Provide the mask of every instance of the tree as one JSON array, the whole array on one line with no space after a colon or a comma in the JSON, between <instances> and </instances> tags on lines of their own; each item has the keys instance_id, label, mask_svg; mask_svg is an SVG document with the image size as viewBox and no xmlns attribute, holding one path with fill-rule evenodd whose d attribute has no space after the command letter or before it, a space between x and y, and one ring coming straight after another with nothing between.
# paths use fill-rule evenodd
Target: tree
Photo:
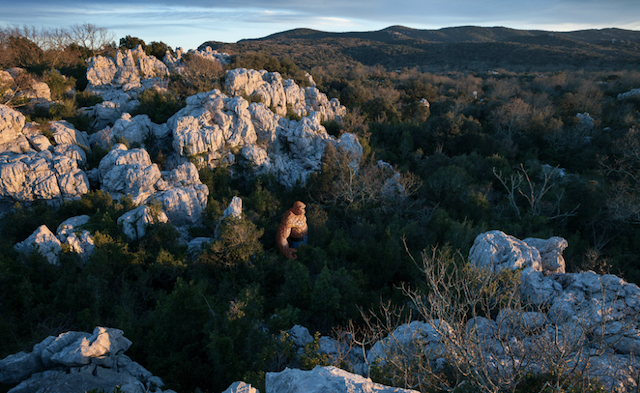
<instances>
[{"instance_id":1,"label":"tree","mask_svg":"<svg viewBox=\"0 0 640 393\"><path fill-rule=\"evenodd\" d=\"M77 24L70 27L69 31L69 35L74 43L90 51L93 56L109 48L111 43L115 39L115 35L107 29L103 27L99 27L90 23L86 23L82 24Z\"/></svg>"},{"instance_id":2,"label":"tree","mask_svg":"<svg viewBox=\"0 0 640 393\"><path fill-rule=\"evenodd\" d=\"M124 51L128 49L134 49L139 45L141 45L144 50L146 46L145 41L137 37L133 37L129 35L125 37L120 39L118 48L122 51Z\"/></svg>"},{"instance_id":3,"label":"tree","mask_svg":"<svg viewBox=\"0 0 640 393\"><path fill-rule=\"evenodd\" d=\"M149 53L146 53L155 57L161 61L165 56L167 51L173 56L175 54L172 48L163 42L152 41L146 48L145 51Z\"/></svg>"}]
</instances>

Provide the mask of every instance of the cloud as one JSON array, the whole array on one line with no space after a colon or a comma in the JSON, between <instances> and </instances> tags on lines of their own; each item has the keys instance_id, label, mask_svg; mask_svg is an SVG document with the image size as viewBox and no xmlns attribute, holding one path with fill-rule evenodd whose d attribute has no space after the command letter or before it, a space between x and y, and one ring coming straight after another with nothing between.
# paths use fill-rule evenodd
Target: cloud
<instances>
[{"instance_id":1,"label":"cloud","mask_svg":"<svg viewBox=\"0 0 640 393\"><path fill-rule=\"evenodd\" d=\"M128 34L138 36L146 41L161 40L173 46L195 47L207 40L233 42L245 38L258 38L282 31L300 27L331 31L371 31L394 25L401 25L421 29L433 29L466 25L489 26L501 26L524 29L563 30L610 27L640 29L640 0L611 0L605 3L600 0L464 0L326 0L322 1L296 0L236 0L232 2L219 0L182 0L178 6L174 0L21 0L3 4L0 22L4 25L32 25L38 27L66 27L80 23L91 23L111 29L120 37Z\"/></svg>"}]
</instances>

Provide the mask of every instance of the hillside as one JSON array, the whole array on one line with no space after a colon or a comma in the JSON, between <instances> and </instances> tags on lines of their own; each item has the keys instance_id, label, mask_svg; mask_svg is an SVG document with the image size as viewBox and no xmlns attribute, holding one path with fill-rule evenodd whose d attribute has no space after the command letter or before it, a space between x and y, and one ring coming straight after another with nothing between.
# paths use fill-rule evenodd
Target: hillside
<instances>
[{"instance_id":1,"label":"hillside","mask_svg":"<svg viewBox=\"0 0 640 393\"><path fill-rule=\"evenodd\" d=\"M536 30L520 30L501 27L458 27L435 30L421 30L400 26L392 26L378 31L333 33L309 29L297 29L281 32L257 39L242 40L235 44L210 41L203 43L201 47L209 46L216 50L233 54L250 52L263 52L276 57L290 57L295 63L304 68L342 64L382 65L389 68L422 67L429 70L454 69L483 70L487 68L502 68L526 71L546 70L557 67L611 69L635 69L640 59L640 32L619 29L586 30L570 32L555 32Z\"/></svg>"}]
</instances>

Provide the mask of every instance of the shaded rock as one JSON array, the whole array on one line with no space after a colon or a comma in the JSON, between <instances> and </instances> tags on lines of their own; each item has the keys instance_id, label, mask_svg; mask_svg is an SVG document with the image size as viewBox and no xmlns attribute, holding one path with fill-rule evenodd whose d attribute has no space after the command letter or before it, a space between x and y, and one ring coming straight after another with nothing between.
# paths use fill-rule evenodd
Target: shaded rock
<instances>
[{"instance_id":1,"label":"shaded rock","mask_svg":"<svg viewBox=\"0 0 640 393\"><path fill-rule=\"evenodd\" d=\"M370 364L376 361L383 366L387 362L386 358L395 356L398 353L409 353L417 351L426 351L436 358L444 356L445 351L445 347L442 342L442 336L440 332L450 333L451 329L446 322L436 320L431 323L427 323L419 321L414 321L408 324L404 324L400 326L384 339L375 343L371 349L367 352L367 362Z\"/></svg>"},{"instance_id":2,"label":"shaded rock","mask_svg":"<svg viewBox=\"0 0 640 393\"><path fill-rule=\"evenodd\" d=\"M69 244L73 251L81 255L82 258L86 260L93 252L95 248L93 238L88 230L80 230L79 227L87 223L90 218L87 214L81 216L73 217L66 220L58 226L56 233L59 240L63 243Z\"/></svg>"},{"instance_id":3,"label":"shaded rock","mask_svg":"<svg viewBox=\"0 0 640 393\"><path fill-rule=\"evenodd\" d=\"M560 237L552 237L548 239L530 238L523 239L523 242L539 251L540 255L542 270L545 274L552 273L565 273L565 262L562 253L569 243L564 239Z\"/></svg>"},{"instance_id":4,"label":"shaded rock","mask_svg":"<svg viewBox=\"0 0 640 393\"><path fill-rule=\"evenodd\" d=\"M192 257L200 253L206 246L214 241L214 237L198 237L191 240L188 244L187 253Z\"/></svg>"},{"instance_id":5,"label":"shaded rock","mask_svg":"<svg viewBox=\"0 0 640 393\"><path fill-rule=\"evenodd\" d=\"M14 248L18 251L24 254L27 254L34 250L40 254L51 264L56 265L60 263L59 255L62 251L61 242L45 225L41 225L36 231L25 240L16 244Z\"/></svg>"},{"instance_id":6,"label":"shaded rock","mask_svg":"<svg viewBox=\"0 0 640 393\"><path fill-rule=\"evenodd\" d=\"M53 133L53 137L57 145L58 144L63 144L76 145L78 146L87 152L91 153L91 150L88 136L86 132L76 130L72 124L66 121L62 120L60 121L54 121L49 123L49 128Z\"/></svg>"},{"instance_id":7,"label":"shaded rock","mask_svg":"<svg viewBox=\"0 0 640 393\"><path fill-rule=\"evenodd\" d=\"M131 343L123 334L122 330L100 327L96 327L92 334L81 332L67 332L56 337L50 336L35 346L30 354L20 353L0 360L0 382L11 383L20 383L8 391L12 393L43 393L47 392L82 393L95 389L111 392L118 386L122 392L145 393L149 391L161 393L160 387L164 385L161 379L152 375L149 371L122 353L130 347Z\"/></svg>"},{"instance_id":8,"label":"shaded rock","mask_svg":"<svg viewBox=\"0 0 640 393\"><path fill-rule=\"evenodd\" d=\"M10 355L0 361L0 383L11 384L15 384L27 378L32 374L40 370L42 367L40 360L32 353L19 352L18 354Z\"/></svg>"},{"instance_id":9,"label":"shaded rock","mask_svg":"<svg viewBox=\"0 0 640 393\"><path fill-rule=\"evenodd\" d=\"M294 344L298 347L303 347L313 342L313 338L306 327L299 325L294 325L288 332L290 337Z\"/></svg>"},{"instance_id":10,"label":"shaded rock","mask_svg":"<svg viewBox=\"0 0 640 393\"><path fill-rule=\"evenodd\" d=\"M316 366L313 370L305 371L294 369L287 369L278 373L266 373L266 393L272 393L305 392L309 393L332 392L358 393L385 392L411 392L415 393L416 391L399 388L395 388L372 382L370 379L359 376L334 367L326 367Z\"/></svg>"},{"instance_id":11,"label":"shaded rock","mask_svg":"<svg viewBox=\"0 0 640 393\"><path fill-rule=\"evenodd\" d=\"M531 268L525 268L521 274L521 284L520 288L522 296L530 302L538 305L547 304L551 304L562 290L562 285L550 278L544 276L542 272L534 270Z\"/></svg>"},{"instance_id":12,"label":"shaded rock","mask_svg":"<svg viewBox=\"0 0 640 393\"><path fill-rule=\"evenodd\" d=\"M493 272L498 272L504 269L514 270L520 268L532 267L534 270L541 271L542 267L540 253L537 249L520 240L519 240L500 231L490 231L477 236L469 253L469 260L472 265L488 268Z\"/></svg>"},{"instance_id":13,"label":"shaded rock","mask_svg":"<svg viewBox=\"0 0 640 393\"><path fill-rule=\"evenodd\" d=\"M126 236L131 240L142 238L146 233L147 226L159 223L165 223L169 221L166 215L163 211L155 212L149 206L143 205L120 216L117 221L118 225L122 225L122 229Z\"/></svg>"},{"instance_id":14,"label":"shaded rock","mask_svg":"<svg viewBox=\"0 0 640 393\"><path fill-rule=\"evenodd\" d=\"M258 389L252 387L251 385L241 381L232 383L225 391L221 392L223 393L260 393Z\"/></svg>"}]
</instances>

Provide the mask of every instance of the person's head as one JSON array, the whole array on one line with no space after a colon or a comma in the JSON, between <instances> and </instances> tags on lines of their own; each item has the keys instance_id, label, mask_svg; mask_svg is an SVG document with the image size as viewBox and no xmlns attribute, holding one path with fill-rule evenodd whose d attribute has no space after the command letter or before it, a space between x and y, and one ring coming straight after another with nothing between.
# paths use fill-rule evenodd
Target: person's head
<instances>
[{"instance_id":1,"label":"person's head","mask_svg":"<svg viewBox=\"0 0 640 393\"><path fill-rule=\"evenodd\" d=\"M306 205L300 201L298 201L294 203L292 210L296 215L301 215L305 214L305 211Z\"/></svg>"}]
</instances>

